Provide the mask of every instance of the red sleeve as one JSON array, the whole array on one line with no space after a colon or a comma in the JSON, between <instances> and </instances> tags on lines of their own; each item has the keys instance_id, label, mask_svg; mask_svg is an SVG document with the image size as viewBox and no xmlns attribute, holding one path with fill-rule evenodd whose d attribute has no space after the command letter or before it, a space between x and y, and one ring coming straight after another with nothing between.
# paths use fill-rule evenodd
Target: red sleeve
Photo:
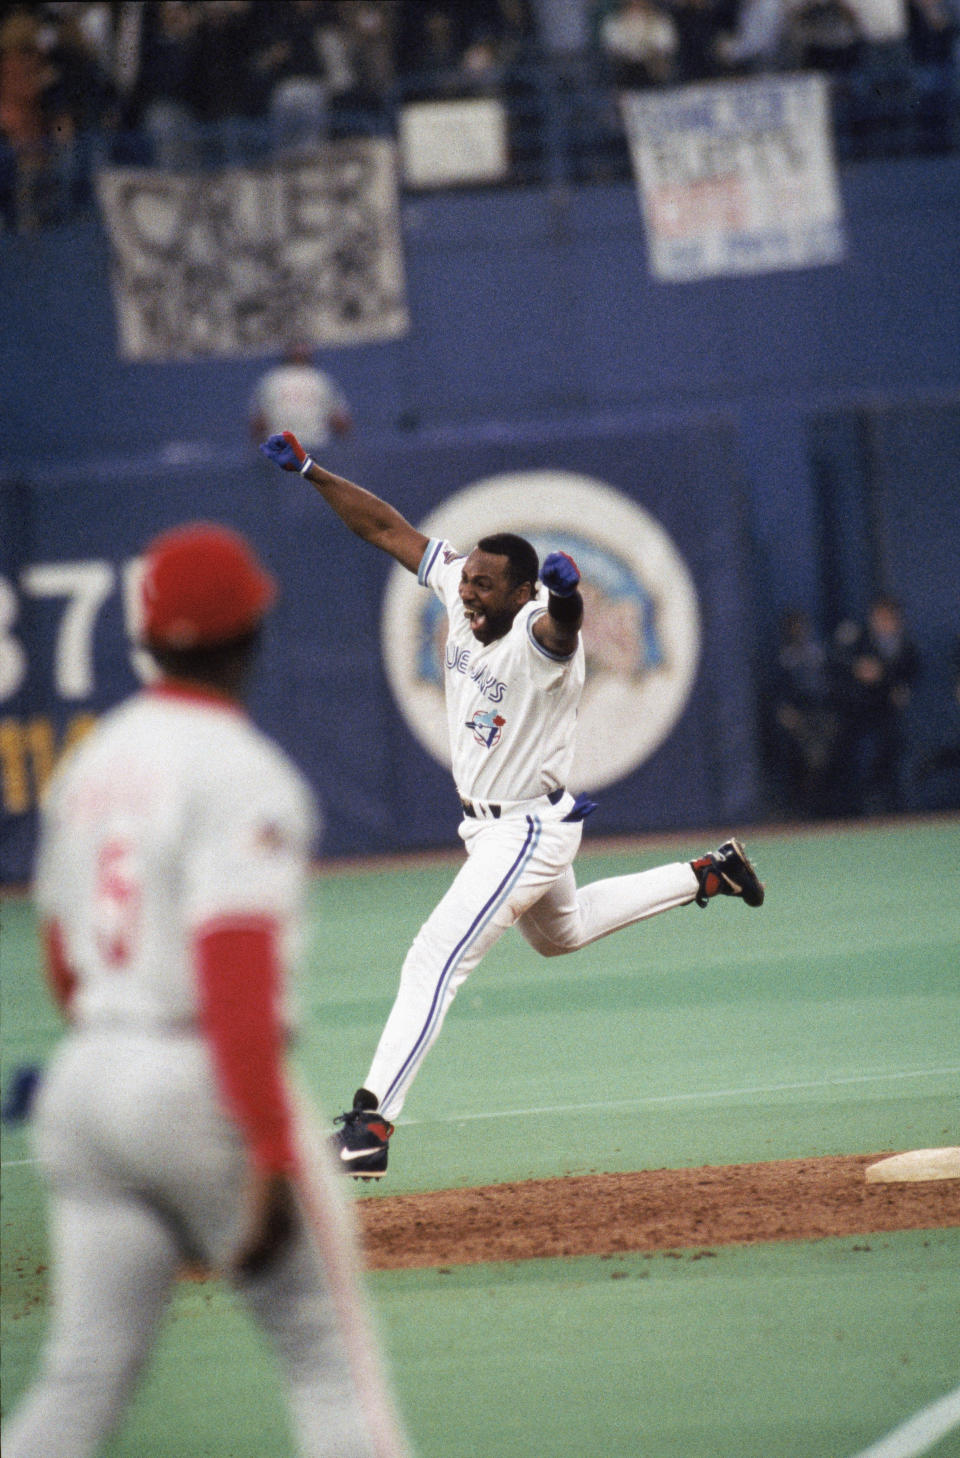
<instances>
[{"instance_id":1,"label":"red sleeve","mask_svg":"<svg viewBox=\"0 0 960 1458\"><path fill-rule=\"evenodd\" d=\"M211 1044L218 1081L227 1105L247 1137L256 1164L269 1172L289 1172L296 1168L291 1115L282 1073L284 1039L277 1008L280 979L277 925L267 917L221 919L200 929L194 945L203 1032Z\"/></svg>"},{"instance_id":2,"label":"red sleeve","mask_svg":"<svg viewBox=\"0 0 960 1458\"><path fill-rule=\"evenodd\" d=\"M46 978L54 999L62 1011L69 1016L71 1003L76 989L76 976L67 958L62 928L58 920L52 919L43 923L41 930Z\"/></svg>"}]
</instances>

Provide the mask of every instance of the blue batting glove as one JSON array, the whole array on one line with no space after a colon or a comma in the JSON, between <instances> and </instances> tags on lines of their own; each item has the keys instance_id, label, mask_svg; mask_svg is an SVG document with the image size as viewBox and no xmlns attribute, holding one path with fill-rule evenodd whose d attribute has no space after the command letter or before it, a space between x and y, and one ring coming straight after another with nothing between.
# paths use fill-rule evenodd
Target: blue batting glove
<instances>
[{"instance_id":1,"label":"blue batting glove","mask_svg":"<svg viewBox=\"0 0 960 1458\"><path fill-rule=\"evenodd\" d=\"M548 555L543 562L540 573L540 579L549 592L558 597L569 597L576 591L580 580L580 572L574 560L566 552L555 552Z\"/></svg>"},{"instance_id":2,"label":"blue batting glove","mask_svg":"<svg viewBox=\"0 0 960 1458\"><path fill-rule=\"evenodd\" d=\"M259 448L264 455L283 469L289 471L301 471L309 458L294 434L288 430L280 434L272 434Z\"/></svg>"}]
</instances>

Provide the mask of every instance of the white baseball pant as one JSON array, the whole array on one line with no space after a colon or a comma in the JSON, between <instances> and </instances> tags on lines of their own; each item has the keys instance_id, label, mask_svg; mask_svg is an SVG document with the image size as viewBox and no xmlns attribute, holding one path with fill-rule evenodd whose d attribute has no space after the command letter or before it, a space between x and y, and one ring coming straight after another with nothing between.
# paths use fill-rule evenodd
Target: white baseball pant
<instances>
[{"instance_id":1,"label":"white baseball pant","mask_svg":"<svg viewBox=\"0 0 960 1458\"><path fill-rule=\"evenodd\" d=\"M437 1037L458 990L489 949L514 923L534 949L547 957L572 952L626 926L695 900L699 882L688 862L673 863L642 872L598 881L578 889L572 865L582 837L582 823L563 820L574 803L568 794L554 807L543 797L526 810L508 811L499 818L465 818L458 830L469 856L445 895L419 931L404 961L397 995L363 1085L378 1097L381 1111L388 1120L396 1119L421 1063Z\"/></svg>"}]
</instances>

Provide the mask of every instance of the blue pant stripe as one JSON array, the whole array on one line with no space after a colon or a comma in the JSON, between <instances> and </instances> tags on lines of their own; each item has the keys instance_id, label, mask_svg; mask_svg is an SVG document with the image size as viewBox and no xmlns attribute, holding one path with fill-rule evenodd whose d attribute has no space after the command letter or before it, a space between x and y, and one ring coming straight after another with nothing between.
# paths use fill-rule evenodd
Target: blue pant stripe
<instances>
[{"instance_id":1,"label":"blue pant stripe","mask_svg":"<svg viewBox=\"0 0 960 1458\"><path fill-rule=\"evenodd\" d=\"M438 1017L446 988L464 954L509 895L535 850L540 838L541 826L539 819L527 817L527 835L521 850L507 873L446 961L435 989L427 1019L411 1051L379 1104L383 1107L412 1075L412 1067L422 1046L427 1042Z\"/></svg>"}]
</instances>

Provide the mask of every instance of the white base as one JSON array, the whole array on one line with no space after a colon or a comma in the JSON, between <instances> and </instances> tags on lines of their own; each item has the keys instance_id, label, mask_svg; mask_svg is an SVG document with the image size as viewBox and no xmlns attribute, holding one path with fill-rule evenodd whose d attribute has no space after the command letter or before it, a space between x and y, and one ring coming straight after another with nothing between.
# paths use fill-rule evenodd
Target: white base
<instances>
[{"instance_id":1,"label":"white base","mask_svg":"<svg viewBox=\"0 0 960 1458\"><path fill-rule=\"evenodd\" d=\"M960 1178L960 1147L940 1148L916 1150L889 1157L867 1167L865 1173L865 1182L917 1182L943 1179Z\"/></svg>"}]
</instances>

